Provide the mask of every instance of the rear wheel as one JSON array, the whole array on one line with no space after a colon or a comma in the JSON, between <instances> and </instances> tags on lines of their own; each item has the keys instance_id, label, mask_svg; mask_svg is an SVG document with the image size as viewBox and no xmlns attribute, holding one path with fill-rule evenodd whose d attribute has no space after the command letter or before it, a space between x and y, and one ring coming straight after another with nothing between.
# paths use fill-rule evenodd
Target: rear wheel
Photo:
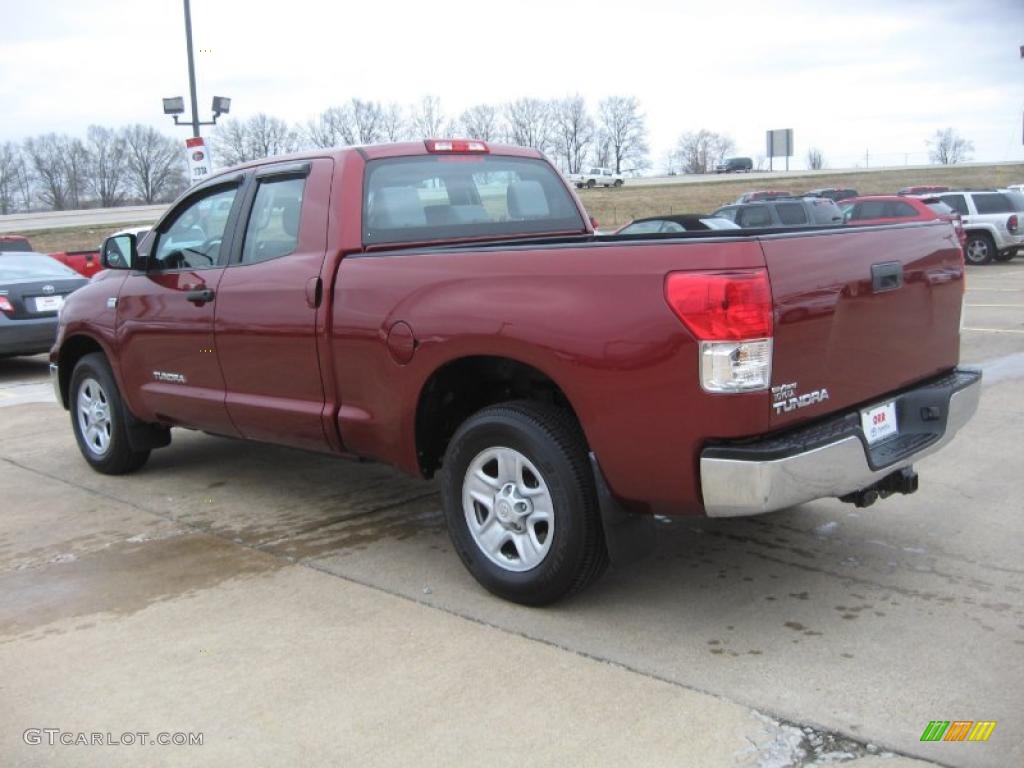
<instances>
[{"instance_id":1,"label":"rear wheel","mask_svg":"<svg viewBox=\"0 0 1024 768\"><path fill-rule=\"evenodd\" d=\"M524 400L482 409L461 425L446 450L441 479L442 500L452 543L466 567L485 588L506 599L528 605L546 605L582 589L603 573L608 561L583 435L570 413L552 406Z\"/></svg>"},{"instance_id":2,"label":"rear wheel","mask_svg":"<svg viewBox=\"0 0 1024 768\"><path fill-rule=\"evenodd\" d=\"M994 242L992 238L988 233L982 232L968 233L964 249L965 258L968 263L974 265L981 265L989 263L995 255L996 251Z\"/></svg>"},{"instance_id":3,"label":"rear wheel","mask_svg":"<svg viewBox=\"0 0 1024 768\"><path fill-rule=\"evenodd\" d=\"M69 394L69 406L73 430L81 453L90 466L101 473L115 475L124 474L137 470L147 462L150 451L133 451L128 440L124 406L108 362L101 353L92 353L80 358L72 373Z\"/></svg>"},{"instance_id":4,"label":"rear wheel","mask_svg":"<svg viewBox=\"0 0 1024 768\"><path fill-rule=\"evenodd\" d=\"M614 185L616 187L621 187L624 183L622 179L619 179L615 180Z\"/></svg>"},{"instance_id":5,"label":"rear wheel","mask_svg":"<svg viewBox=\"0 0 1024 768\"><path fill-rule=\"evenodd\" d=\"M592 189L596 187L596 180L594 179L590 179L586 181L586 186L588 189Z\"/></svg>"}]
</instances>

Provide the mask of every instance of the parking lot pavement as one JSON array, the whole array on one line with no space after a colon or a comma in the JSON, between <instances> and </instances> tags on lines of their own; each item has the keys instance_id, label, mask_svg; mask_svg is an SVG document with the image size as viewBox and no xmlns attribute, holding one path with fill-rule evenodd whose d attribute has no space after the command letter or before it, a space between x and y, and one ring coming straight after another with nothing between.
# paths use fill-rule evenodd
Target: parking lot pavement
<instances>
[{"instance_id":1,"label":"parking lot pavement","mask_svg":"<svg viewBox=\"0 0 1024 768\"><path fill-rule=\"evenodd\" d=\"M338 761L519 764L526 753L536 763L691 765L806 765L842 756L891 767L920 763L869 756L887 750L948 765L1004 767L1024 764L1024 572L1019 555L1023 531L1024 457L1019 449L1024 409L1018 394L1024 374L1023 315L1010 304L1024 304L1024 263L970 270L962 359L987 368L980 413L947 450L921 463L921 492L861 510L829 500L746 521L689 519L662 524L654 557L608 574L587 593L554 608L534 611L492 599L462 570L445 537L434 488L376 465L347 463L296 451L182 432L137 475L110 479L90 472L77 454L63 410L42 402L0 409L0 484L16 497L0 521L0 692L12 705L0 710L0 751L28 764L108 764L115 748L26 746L20 739L26 727L59 727L69 731L203 731L204 747L162 747L150 761L218 765L255 757L269 763ZM998 720L987 743L919 742L929 720ZM133 746L134 763L148 759Z\"/></svg>"}]
</instances>

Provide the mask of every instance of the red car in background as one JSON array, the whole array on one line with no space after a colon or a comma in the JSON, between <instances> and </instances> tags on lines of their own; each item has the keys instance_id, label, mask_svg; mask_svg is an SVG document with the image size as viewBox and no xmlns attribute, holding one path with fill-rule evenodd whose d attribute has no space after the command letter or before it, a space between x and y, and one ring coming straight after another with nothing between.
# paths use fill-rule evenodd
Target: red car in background
<instances>
[{"instance_id":1,"label":"red car in background","mask_svg":"<svg viewBox=\"0 0 1024 768\"><path fill-rule=\"evenodd\" d=\"M918 185L901 188L896 194L900 196L909 195L918 195L934 193L947 192L951 189L947 186L937 185Z\"/></svg>"},{"instance_id":2,"label":"red car in background","mask_svg":"<svg viewBox=\"0 0 1024 768\"><path fill-rule=\"evenodd\" d=\"M18 235L0 235L0 252L33 252L31 244L26 237Z\"/></svg>"},{"instance_id":3,"label":"red car in background","mask_svg":"<svg viewBox=\"0 0 1024 768\"><path fill-rule=\"evenodd\" d=\"M929 196L916 197L888 195L875 195L858 197L842 201L839 205L844 215L844 223L852 225L891 224L912 221L929 221L937 219L952 222L962 249L965 245L966 237L959 214L937 197Z\"/></svg>"}]
</instances>

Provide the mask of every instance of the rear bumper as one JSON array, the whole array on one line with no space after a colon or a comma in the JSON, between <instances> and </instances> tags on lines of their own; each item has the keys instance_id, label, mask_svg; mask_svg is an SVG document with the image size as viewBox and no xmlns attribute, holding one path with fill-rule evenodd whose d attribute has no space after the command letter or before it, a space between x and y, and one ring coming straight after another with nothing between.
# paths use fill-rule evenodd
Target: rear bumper
<instances>
[{"instance_id":1,"label":"rear bumper","mask_svg":"<svg viewBox=\"0 0 1024 768\"><path fill-rule=\"evenodd\" d=\"M48 351L54 343L56 336L58 321L56 316L37 318L12 320L0 313L0 355L23 355L36 354Z\"/></svg>"},{"instance_id":2,"label":"rear bumper","mask_svg":"<svg viewBox=\"0 0 1024 768\"><path fill-rule=\"evenodd\" d=\"M975 413L980 398L981 372L961 369L878 402L895 401L900 435L869 448L862 430L858 410L846 412L823 423L751 442L736 442L705 447L701 453L700 466L703 502L708 517L746 516L782 509L820 498L844 496L866 488L945 446Z\"/></svg>"}]
</instances>

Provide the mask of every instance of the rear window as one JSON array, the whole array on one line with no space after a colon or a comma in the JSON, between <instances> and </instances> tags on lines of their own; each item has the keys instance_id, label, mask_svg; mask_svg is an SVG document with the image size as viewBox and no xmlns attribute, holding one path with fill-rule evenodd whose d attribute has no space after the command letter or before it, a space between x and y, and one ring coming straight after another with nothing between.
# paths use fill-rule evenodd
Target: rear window
<instances>
[{"instance_id":1,"label":"rear window","mask_svg":"<svg viewBox=\"0 0 1024 768\"><path fill-rule=\"evenodd\" d=\"M32 248L28 240L21 238L4 238L0 237L0 252L31 252Z\"/></svg>"},{"instance_id":2,"label":"rear window","mask_svg":"<svg viewBox=\"0 0 1024 768\"><path fill-rule=\"evenodd\" d=\"M1013 204L1007 195L1000 193L984 193L973 195L976 208L979 214L987 214L1010 213L1015 210Z\"/></svg>"},{"instance_id":3,"label":"rear window","mask_svg":"<svg viewBox=\"0 0 1024 768\"><path fill-rule=\"evenodd\" d=\"M78 273L65 266L49 256L33 253L11 253L0 256L0 283L20 281L75 278L81 277Z\"/></svg>"},{"instance_id":4,"label":"rear window","mask_svg":"<svg viewBox=\"0 0 1024 768\"><path fill-rule=\"evenodd\" d=\"M776 210L782 223L786 225L799 225L806 224L808 220L806 214L802 205L798 203L781 203L776 205Z\"/></svg>"},{"instance_id":5,"label":"rear window","mask_svg":"<svg viewBox=\"0 0 1024 768\"><path fill-rule=\"evenodd\" d=\"M421 242L562 232L583 232L586 226L571 196L555 170L547 163L538 159L495 156L442 155L379 159L368 162L364 195L363 235L365 244Z\"/></svg>"},{"instance_id":6,"label":"rear window","mask_svg":"<svg viewBox=\"0 0 1024 768\"><path fill-rule=\"evenodd\" d=\"M737 223L742 227L748 228L761 227L768 227L772 226L769 210L766 206L754 206L740 210Z\"/></svg>"}]
</instances>

